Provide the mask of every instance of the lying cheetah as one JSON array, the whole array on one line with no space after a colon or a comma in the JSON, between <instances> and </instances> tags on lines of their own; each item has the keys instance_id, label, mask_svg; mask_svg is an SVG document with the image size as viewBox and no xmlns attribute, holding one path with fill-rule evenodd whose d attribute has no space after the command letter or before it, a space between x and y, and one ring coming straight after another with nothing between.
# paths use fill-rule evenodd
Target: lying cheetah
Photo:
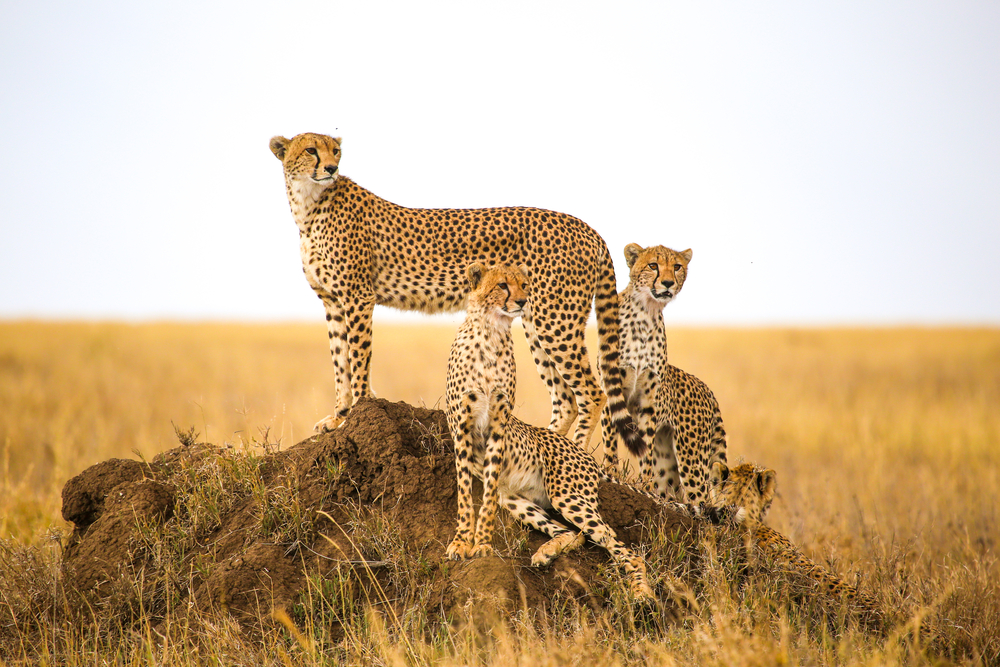
<instances>
[{"instance_id":1,"label":"lying cheetah","mask_svg":"<svg viewBox=\"0 0 1000 667\"><path fill-rule=\"evenodd\" d=\"M564 551L581 546L586 536L606 549L629 576L631 590L637 599L653 599L642 559L621 543L597 512L598 483L602 475L595 461L580 447L554 431L527 425L510 414L516 388L511 321L523 313L527 300L527 267L513 268L503 265L487 270L475 262L468 268L469 294L466 320L460 327L452 347L448 365L446 414L455 446L458 483L458 528L445 554L453 559L491 555L494 520L498 502L525 524L552 537L536 551L531 560L533 566L546 566ZM484 496L477 524L472 497L472 475L483 478ZM548 518L545 510L554 508L578 533Z\"/></svg>"},{"instance_id":2,"label":"lying cheetah","mask_svg":"<svg viewBox=\"0 0 1000 667\"><path fill-rule=\"evenodd\" d=\"M317 431L339 426L356 400L370 394L369 375L372 312L375 304L430 313L460 310L465 307L467 288L464 269L472 262L524 264L532 273L537 286L523 312L524 329L537 367L549 389L552 405L550 427L565 436L576 421L572 439L586 446L606 400L616 429L631 452L641 453L645 446L623 402L618 364L618 298L612 260L603 239L583 221L562 213L523 207L483 209L413 209L391 204L340 175L341 139L307 132L290 139L278 136L271 139L270 148L283 165L289 204L299 230L301 258L308 283L325 305L338 399L337 412L317 424ZM607 399L593 377L583 335L593 300L596 313L599 342L599 367Z\"/></svg>"},{"instance_id":3,"label":"lying cheetah","mask_svg":"<svg viewBox=\"0 0 1000 667\"><path fill-rule=\"evenodd\" d=\"M680 252L661 246L643 247L630 243L624 250L630 273L630 282L620 295L622 370L625 374L624 389L629 411L634 416L649 448L640 459L640 475L660 497L674 496L682 502L699 503L706 499L709 470L714 460L726 461L726 433L718 404L711 390L699 379L667 362L667 344L662 309L682 290L693 253L690 249ZM611 415L606 411L602 415L606 466L618 466L617 436L611 429Z\"/></svg>"},{"instance_id":4,"label":"lying cheetah","mask_svg":"<svg viewBox=\"0 0 1000 667\"><path fill-rule=\"evenodd\" d=\"M753 557L758 554L768 557L771 562L788 572L802 576L814 583L824 595L847 604L867 623L881 624L882 608L876 599L848 583L804 555L784 536L763 523L763 519L775 496L776 486L776 473L747 462L730 469L723 461L716 461L712 467L710 478L709 503L718 506L736 506L746 511L740 528L744 531L748 553Z\"/></svg>"}]
</instances>

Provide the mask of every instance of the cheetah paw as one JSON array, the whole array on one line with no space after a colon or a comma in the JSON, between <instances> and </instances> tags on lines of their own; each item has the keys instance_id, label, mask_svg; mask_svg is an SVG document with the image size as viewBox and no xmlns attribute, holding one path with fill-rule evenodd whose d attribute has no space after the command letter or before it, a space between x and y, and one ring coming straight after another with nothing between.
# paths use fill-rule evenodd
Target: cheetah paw
<instances>
[{"instance_id":1,"label":"cheetah paw","mask_svg":"<svg viewBox=\"0 0 1000 667\"><path fill-rule=\"evenodd\" d=\"M576 549L584 543L586 538L583 532L578 533L565 533L542 544L532 557L531 564L534 567L543 567L548 565L554 561L560 554Z\"/></svg>"},{"instance_id":2,"label":"cheetah paw","mask_svg":"<svg viewBox=\"0 0 1000 667\"><path fill-rule=\"evenodd\" d=\"M656 597L652 589L646 581L641 581L643 582L633 584L630 588L634 598L639 602L644 602L655 601Z\"/></svg>"},{"instance_id":3,"label":"cheetah paw","mask_svg":"<svg viewBox=\"0 0 1000 667\"><path fill-rule=\"evenodd\" d=\"M448 546L445 553L446 558L452 560L461 560L471 558L474 547L471 543L457 537Z\"/></svg>"},{"instance_id":4,"label":"cheetah paw","mask_svg":"<svg viewBox=\"0 0 1000 667\"><path fill-rule=\"evenodd\" d=\"M470 557L474 558L495 556L497 554L491 544L487 543L477 543L473 548L472 546Z\"/></svg>"},{"instance_id":5,"label":"cheetah paw","mask_svg":"<svg viewBox=\"0 0 1000 667\"><path fill-rule=\"evenodd\" d=\"M334 430L343 424L346 418L342 417L338 417L334 415L329 415L316 423L313 430L315 434L322 434Z\"/></svg>"}]
</instances>

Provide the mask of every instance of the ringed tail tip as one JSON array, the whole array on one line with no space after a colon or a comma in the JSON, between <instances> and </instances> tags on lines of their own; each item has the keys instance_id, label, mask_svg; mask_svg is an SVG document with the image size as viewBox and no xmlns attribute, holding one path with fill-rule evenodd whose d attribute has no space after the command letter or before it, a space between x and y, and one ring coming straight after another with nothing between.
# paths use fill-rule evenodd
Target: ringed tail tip
<instances>
[{"instance_id":1,"label":"ringed tail tip","mask_svg":"<svg viewBox=\"0 0 1000 667\"><path fill-rule=\"evenodd\" d=\"M618 423L618 431L626 446L629 452L636 456L642 456L647 450L646 444L634 422L630 416Z\"/></svg>"}]
</instances>

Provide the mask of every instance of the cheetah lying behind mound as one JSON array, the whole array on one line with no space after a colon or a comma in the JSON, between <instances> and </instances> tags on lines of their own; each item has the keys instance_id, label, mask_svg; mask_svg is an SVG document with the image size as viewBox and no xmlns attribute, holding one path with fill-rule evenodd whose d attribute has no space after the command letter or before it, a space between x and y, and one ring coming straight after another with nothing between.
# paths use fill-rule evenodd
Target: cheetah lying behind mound
<instances>
[{"instance_id":1,"label":"cheetah lying behind mound","mask_svg":"<svg viewBox=\"0 0 1000 667\"><path fill-rule=\"evenodd\" d=\"M710 503L721 506L733 505L746 511L741 527L744 531L749 556L762 555L781 568L791 573L803 576L815 584L824 596L843 602L850 609L859 613L861 620L874 625L881 625L883 616L882 608L876 599L848 583L804 555L784 536L763 523L763 519L775 496L776 486L776 472L748 463L743 463L731 469L722 461L713 464L710 480Z\"/></svg>"},{"instance_id":2,"label":"cheetah lying behind mound","mask_svg":"<svg viewBox=\"0 0 1000 667\"><path fill-rule=\"evenodd\" d=\"M410 209L386 201L339 174L341 139L307 132L290 139L278 136L271 139L270 148L283 165L289 204L299 230L301 258L308 283L325 305L338 399L337 412L317 424L318 431L337 427L358 399L370 395L369 376L372 313L375 304L430 313L461 310L465 305L467 289L465 270L471 262L525 264L538 284L524 310L524 328L538 371L548 387L552 404L551 428L565 436L578 416L572 438L586 446L606 400L592 373L583 333L593 300L596 313L599 343L599 368L615 428L633 453L641 453L645 445L623 403L618 365L618 301L613 264L604 240L583 221L562 213L523 207L480 209Z\"/></svg>"},{"instance_id":3,"label":"cheetah lying behind mound","mask_svg":"<svg viewBox=\"0 0 1000 667\"><path fill-rule=\"evenodd\" d=\"M458 484L458 528L446 552L448 558L459 559L493 554L492 536L497 504L501 504L521 522L552 537L532 556L532 565L543 566L552 562L561 552L581 546L586 536L606 549L629 576L631 589L637 599L653 599L642 559L621 543L597 512L598 485L601 480L612 481L582 448L555 432L525 424L510 414L516 390L511 321L521 313L528 298L526 267L495 266L487 271L477 262L468 268L470 292L466 319L458 331L449 356L446 414L455 446ZM472 476L483 478L484 496L477 523L472 500ZM731 507L710 514L709 519L742 521L742 513ZM579 533L549 518L546 511L553 508ZM698 519L701 512L673 502L674 507Z\"/></svg>"},{"instance_id":4,"label":"cheetah lying behind mound","mask_svg":"<svg viewBox=\"0 0 1000 667\"><path fill-rule=\"evenodd\" d=\"M660 498L675 497L680 501L698 504L706 499L709 472L714 461L726 461L726 434L718 403L710 389L700 379L668 363L666 334L662 313L663 309L679 292L685 283L692 253L690 249L679 252L663 246L644 248L631 243L624 249L631 281L620 295L621 368L625 378L623 388L629 412L633 415L648 447L645 455L640 458L640 476ZM605 410L601 419L605 448L605 464L610 467L618 466L618 439L611 427L611 414Z\"/></svg>"}]
</instances>

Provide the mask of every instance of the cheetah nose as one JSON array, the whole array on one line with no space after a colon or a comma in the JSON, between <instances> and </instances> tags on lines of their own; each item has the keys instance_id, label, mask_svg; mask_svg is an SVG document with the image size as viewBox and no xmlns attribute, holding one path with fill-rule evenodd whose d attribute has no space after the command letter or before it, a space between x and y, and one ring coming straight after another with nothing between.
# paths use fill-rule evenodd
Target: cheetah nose
<instances>
[{"instance_id":1,"label":"cheetah nose","mask_svg":"<svg viewBox=\"0 0 1000 667\"><path fill-rule=\"evenodd\" d=\"M527 299L518 299L520 300L515 300L515 302L518 306L519 308L523 308L526 304L527 303Z\"/></svg>"},{"instance_id":2,"label":"cheetah nose","mask_svg":"<svg viewBox=\"0 0 1000 667\"><path fill-rule=\"evenodd\" d=\"M671 287L675 284L674 281L670 281L668 280L666 281L662 281L662 285L666 288L670 288Z\"/></svg>"},{"instance_id":3,"label":"cheetah nose","mask_svg":"<svg viewBox=\"0 0 1000 667\"><path fill-rule=\"evenodd\" d=\"M338 166L329 165L325 167L325 171L331 175L332 175L338 170Z\"/></svg>"}]
</instances>

